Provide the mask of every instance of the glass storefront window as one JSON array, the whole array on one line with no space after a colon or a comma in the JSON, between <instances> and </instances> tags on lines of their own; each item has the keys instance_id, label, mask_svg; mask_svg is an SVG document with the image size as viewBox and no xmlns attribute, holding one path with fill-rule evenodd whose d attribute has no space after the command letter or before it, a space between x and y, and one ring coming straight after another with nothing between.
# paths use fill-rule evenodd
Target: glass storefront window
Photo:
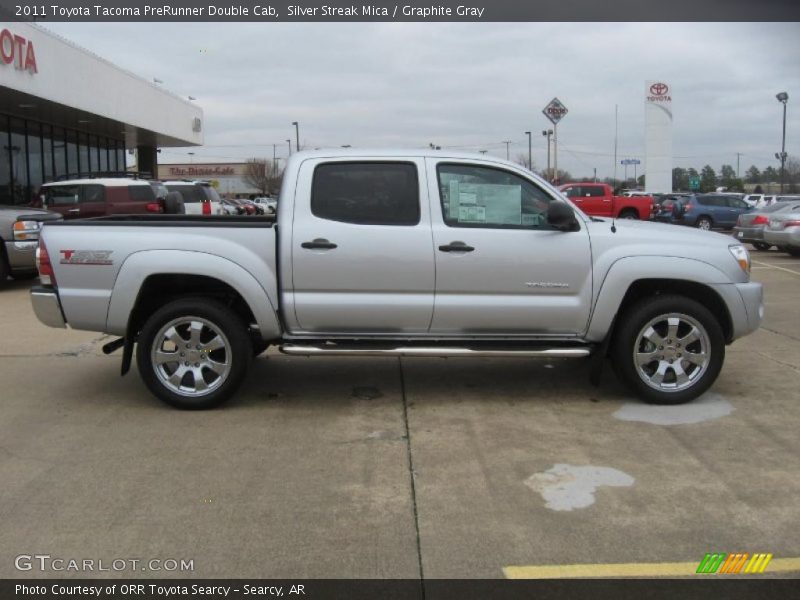
<instances>
[{"instance_id":1,"label":"glass storefront window","mask_svg":"<svg viewBox=\"0 0 800 600\"><path fill-rule=\"evenodd\" d=\"M43 167L43 182L53 181L53 147L51 133L52 129L50 125L46 125L42 124L42 145Z\"/></svg>"},{"instance_id":2,"label":"glass storefront window","mask_svg":"<svg viewBox=\"0 0 800 600\"><path fill-rule=\"evenodd\" d=\"M84 161L78 145L78 141L77 132L70 130L66 130L67 152L67 173L64 174L67 176L80 173L83 168Z\"/></svg>"},{"instance_id":3,"label":"glass storefront window","mask_svg":"<svg viewBox=\"0 0 800 600\"><path fill-rule=\"evenodd\" d=\"M53 154L55 171L54 174L54 179L67 174L67 150L64 135L64 129L57 127L53 127Z\"/></svg>"},{"instance_id":4,"label":"glass storefront window","mask_svg":"<svg viewBox=\"0 0 800 600\"><path fill-rule=\"evenodd\" d=\"M0 204L13 204L11 173L10 140L8 130L8 118L4 116L0 115Z\"/></svg>"},{"instance_id":5,"label":"glass storefront window","mask_svg":"<svg viewBox=\"0 0 800 600\"><path fill-rule=\"evenodd\" d=\"M79 153L80 167L75 173L88 173L91 169L89 155L88 138L87 134L82 133L78 133Z\"/></svg>"},{"instance_id":6,"label":"glass storefront window","mask_svg":"<svg viewBox=\"0 0 800 600\"><path fill-rule=\"evenodd\" d=\"M107 140L104 138L100 138L99 141L100 168L100 171L106 172L109 171L108 156Z\"/></svg>"},{"instance_id":7,"label":"glass storefront window","mask_svg":"<svg viewBox=\"0 0 800 600\"><path fill-rule=\"evenodd\" d=\"M90 171L95 172L100 170L99 165L98 140L97 136L89 136L90 163Z\"/></svg>"},{"instance_id":8,"label":"glass storefront window","mask_svg":"<svg viewBox=\"0 0 800 600\"><path fill-rule=\"evenodd\" d=\"M27 203L27 199L28 175L27 171L28 167L26 157L26 145L24 123L21 119L15 119L10 119L11 139L10 151L13 188L13 204L23 204Z\"/></svg>"},{"instance_id":9,"label":"glass storefront window","mask_svg":"<svg viewBox=\"0 0 800 600\"><path fill-rule=\"evenodd\" d=\"M25 204L30 203L35 196L43 182L43 158L41 138L41 127L39 123L29 121L26 123L27 141L28 163L28 172L29 178Z\"/></svg>"},{"instance_id":10,"label":"glass storefront window","mask_svg":"<svg viewBox=\"0 0 800 600\"><path fill-rule=\"evenodd\" d=\"M117 150L117 169L120 171L127 171L126 164L126 159L124 143L120 143Z\"/></svg>"}]
</instances>

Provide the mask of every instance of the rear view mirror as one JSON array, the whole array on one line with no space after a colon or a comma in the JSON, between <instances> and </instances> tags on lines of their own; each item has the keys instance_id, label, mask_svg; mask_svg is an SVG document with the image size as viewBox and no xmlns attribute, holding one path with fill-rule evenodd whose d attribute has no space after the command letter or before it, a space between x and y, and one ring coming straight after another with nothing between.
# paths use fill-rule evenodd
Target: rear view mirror
<instances>
[{"instance_id":1,"label":"rear view mirror","mask_svg":"<svg viewBox=\"0 0 800 600\"><path fill-rule=\"evenodd\" d=\"M554 201L549 203L547 213L547 222L555 228L561 231L567 232L572 231L578 231L580 227L573 210L566 203Z\"/></svg>"}]
</instances>

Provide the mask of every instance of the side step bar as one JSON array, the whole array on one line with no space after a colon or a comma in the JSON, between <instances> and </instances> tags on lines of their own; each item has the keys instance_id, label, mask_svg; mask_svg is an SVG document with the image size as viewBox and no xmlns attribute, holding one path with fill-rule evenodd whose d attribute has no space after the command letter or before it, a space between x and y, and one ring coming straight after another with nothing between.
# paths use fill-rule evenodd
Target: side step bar
<instances>
[{"instance_id":1,"label":"side step bar","mask_svg":"<svg viewBox=\"0 0 800 600\"><path fill-rule=\"evenodd\" d=\"M523 357L546 358L577 358L589 356L591 352L590 347L574 347L504 348L500 347L490 348L482 348L422 346L390 347L379 348L366 346L308 345L284 344L279 347L280 352L289 355L312 356L396 356L419 357Z\"/></svg>"}]
</instances>

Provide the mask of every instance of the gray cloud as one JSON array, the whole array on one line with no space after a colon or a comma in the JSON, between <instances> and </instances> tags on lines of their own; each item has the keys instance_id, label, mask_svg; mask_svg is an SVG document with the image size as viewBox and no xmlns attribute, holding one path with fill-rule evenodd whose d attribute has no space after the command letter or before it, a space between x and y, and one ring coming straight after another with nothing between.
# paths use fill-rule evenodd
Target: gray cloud
<instances>
[{"instance_id":1,"label":"gray cloud","mask_svg":"<svg viewBox=\"0 0 800 600\"><path fill-rule=\"evenodd\" d=\"M609 175L613 169L614 107L619 106L619 156L642 156L644 144L644 80L659 79L671 83L673 94L675 166L735 165L737 152L743 153L741 166L778 164L772 156L780 147L781 108L773 95L784 90L790 93L787 152L800 155L800 24L648 23L369 24L49 23L47 27L144 78L159 77L172 92L195 96L205 112L206 147L195 150L195 161L271 156L274 142L281 157L286 155L286 138L294 139L293 120L301 123L301 143L308 146L426 146L429 142L505 156L504 140L512 140L511 155L527 153L526 129L534 131L534 161L540 168L546 161L542 129L549 125L540 110L555 95L571 110L559 127L559 165L576 174ZM189 148L163 151L162 160L186 160Z\"/></svg>"}]
</instances>

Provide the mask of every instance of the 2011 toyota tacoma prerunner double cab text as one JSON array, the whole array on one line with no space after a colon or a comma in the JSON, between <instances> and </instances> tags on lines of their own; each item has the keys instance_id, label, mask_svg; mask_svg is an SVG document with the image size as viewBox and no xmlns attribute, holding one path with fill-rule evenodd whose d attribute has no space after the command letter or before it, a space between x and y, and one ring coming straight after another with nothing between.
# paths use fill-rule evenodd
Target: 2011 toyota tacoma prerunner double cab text
<instances>
[{"instance_id":1,"label":"2011 toyota tacoma prerunner double cab text","mask_svg":"<svg viewBox=\"0 0 800 600\"><path fill-rule=\"evenodd\" d=\"M762 286L749 280L750 258L744 247L725 235L660 224L586 216L550 185L516 164L485 156L457 155L441 151L335 151L297 152L287 164L276 217L165 215L120 216L45 224L37 258L42 284L31 291L35 312L46 325L104 332L120 337L104 347L106 353L123 348L122 374L128 370L135 350L138 369L151 392L179 408L213 408L232 396L244 379L252 358L271 345L290 355L407 356L501 356L543 358L593 358L591 376L596 379L606 356L631 390L648 403L675 404L689 401L709 388L721 372L726 344L757 329L763 316Z\"/></svg>"}]
</instances>

